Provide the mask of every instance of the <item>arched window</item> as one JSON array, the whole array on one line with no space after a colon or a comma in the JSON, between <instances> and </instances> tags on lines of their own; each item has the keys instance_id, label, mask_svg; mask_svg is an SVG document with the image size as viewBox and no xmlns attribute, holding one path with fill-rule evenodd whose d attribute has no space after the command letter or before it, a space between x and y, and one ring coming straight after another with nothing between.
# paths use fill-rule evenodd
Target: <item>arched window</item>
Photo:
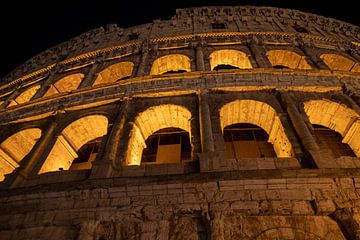
<instances>
[{"instance_id":1,"label":"arched window","mask_svg":"<svg viewBox=\"0 0 360 240\"><path fill-rule=\"evenodd\" d=\"M39 174L52 171L66 170L87 169L91 168L91 163L94 159L102 137L107 134L108 122L107 117L100 115L91 115L78 119L67 126L58 137L52 149L40 170Z\"/></svg>"},{"instance_id":2,"label":"arched window","mask_svg":"<svg viewBox=\"0 0 360 240\"><path fill-rule=\"evenodd\" d=\"M311 69L311 66L306 62L305 57L298 54L294 52L286 50L270 50L266 54L270 62L274 68L278 68L279 69L283 68L298 69L302 69L306 70L307 69Z\"/></svg>"},{"instance_id":3,"label":"arched window","mask_svg":"<svg viewBox=\"0 0 360 240\"><path fill-rule=\"evenodd\" d=\"M187 136L191 139L190 125L191 113L185 108L181 106L169 104L162 105L151 107L138 115L134 123L129 142L126 158L126 163L129 165L140 165L144 148L149 147L149 149L145 151L145 156L151 154L168 151L171 148L179 150L179 147L185 147L187 143L180 142L180 146L179 145L178 140L168 140L170 136L177 136L186 140ZM170 162L167 158L175 161L173 157L162 157L160 161L160 155L157 159L161 162ZM178 146L161 146L164 145L172 145L171 142ZM178 131L174 135L170 131ZM160 142L156 142L153 138L157 138ZM154 133L155 135L151 137Z\"/></svg>"},{"instance_id":4,"label":"arched window","mask_svg":"<svg viewBox=\"0 0 360 240\"><path fill-rule=\"evenodd\" d=\"M191 147L190 142L189 133L182 129L178 128L164 128L153 133L145 142L146 146L143 151L141 162L144 163L178 163L182 161L187 161L191 160Z\"/></svg>"},{"instance_id":5,"label":"arched window","mask_svg":"<svg viewBox=\"0 0 360 240\"><path fill-rule=\"evenodd\" d=\"M186 72L190 72L191 70L191 63L190 58L185 55L181 54L170 54L158 58L153 62L150 73L152 75L168 73Z\"/></svg>"},{"instance_id":6,"label":"arched window","mask_svg":"<svg viewBox=\"0 0 360 240\"><path fill-rule=\"evenodd\" d=\"M111 65L103 70L98 74L96 79L93 85L97 85L99 84L115 82L119 80L125 79L131 77L133 70L134 64L131 62L120 62L115 64Z\"/></svg>"},{"instance_id":7,"label":"arched window","mask_svg":"<svg viewBox=\"0 0 360 240\"><path fill-rule=\"evenodd\" d=\"M44 94L44 97L49 96L60 93L67 92L77 89L84 77L84 74L78 73L76 74L72 74L62 78L50 86L49 90Z\"/></svg>"},{"instance_id":8,"label":"arched window","mask_svg":"<svg viewBox=\"0 0 360 240\"><path fill-rule=\"evenodd\" d=\"M11 100L10 105L9 103L8 107L13 106L27 102L31 100L31 99L36 93L40 88L40 85L37 85L27 89L23 92L17 97L15 99Z\"/></svg>"},{"instance_id":9,"label":"arched window","mask_svg":"<svg viewBox=\"0 0 360 240\"><path fill-rule=\"evenodd\" d=\"M320 57L328 67L332 70L343 71L360 72L360 64L353 61L347 58L340 55L334 54L322 54Z\"/></svg>"},{"instance_id":10,"label":"arched window","mask_svg":"<svg viewBox=\"0 0 360 240\"><path fill-rule=\"evenodd\" d=\"M342 142L343 137L338 133L326 127L319 125L314 124L313 126L315 135L318 141L319 147L322 149L326 149L330 151L332 153L333 157L338 158L342 156L345 156L356 157L356 156L348 144Z\"/></svg>"},{"instance_id":11,"label":"arched window","mask_svg":"<svg viewBox=\"0 0 360 240\"><path fill-rule=\"evenodd\" d=\"M41 130L37 128L30 128L18 132L12 135L0 144L0 181L4 180L4 175L10 173L17 168L22 160L31 150L41 135Z\"/></svg>"},{"instance_id":12,"label":"arched window","mask_svg":"<svg viewBox=\"0 0 360 240\"><path fill-rule=\"evenodd\" d=\"M249 60L247 55L243 52L236 50L227 49L225 50L218 50L211 53L209 59L210 57L210 62L211 70L230 69L248 69L252 68L252 66Z\"/></svg>"},{"instance_id":13,"label":"arched window","mask_svg":"<svg viewBox=\"0 0 360 240\"><path fill-rule=\"evenodd\" d=\"M293 152L291 144L285 132L285 130L275 110L269 105L263 102L252 100L236 100L226 104L220 109L220 121L224 136L228 136L225 131L226 127L231 126L235 124L243 123L252 124L258 126L262 129L269 135L268 142L272 144L277 157L293 157Z\"/></svg>"},{"instance_id":14,"label":"arched window","mask_svg":"<svg viewBox=\"0 0 360 240\"><path fill-rule=\"evenodd\" d=\"M264 130L257 126L252 124L247 124L241 123L231 125L224 128L224 139L228 158L237 158L235 159L244 158L251 158L272 157L276 157L272 144L268 142L269 136Z\"/></svg>"},{"instance_id":15,"label":"arched window","mask_svg":"<svg viewBox=\"0 0 360 240\"><path fill-rule=\"evenodd\" d=\"M327 100L311 100L304 103L304 109L308 117L311 124L321 125L334 131L338 133L343 137L342 142L348 144L356 156L360 157L360 121L359 114L344 105L334 102Z\"/></svg>"}]
</instances>

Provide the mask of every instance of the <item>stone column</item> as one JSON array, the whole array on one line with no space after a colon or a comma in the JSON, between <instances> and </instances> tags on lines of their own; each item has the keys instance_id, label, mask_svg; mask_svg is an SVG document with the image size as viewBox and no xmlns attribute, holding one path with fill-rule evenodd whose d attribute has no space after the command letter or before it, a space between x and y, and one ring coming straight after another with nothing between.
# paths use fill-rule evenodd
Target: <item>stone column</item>
<instances>
[{"instance_id":1,"label":"stone column","mask_svg":"<svg viewBox=\"0 0 360 240\"><path fill-rule=\"evenodd\" d=\"M321 58L320 58L313 52L312 47L305 44L301 39L297 39L297 44L300 50L305 54L305 58L307 62L312 68L322 70L330 70L328 66L323 62Z\"/></svg>"},{"instance_id":2,"label":"stone column","mask_svg":"<svg viewBox=\"0 0 360 240\"><path fill-rule=\"evenodd\" d=\"M328 161L328 159L321 155L320 149L313 136L303 120L301 115L295 105L291 98L284 92L280 92L282 102L285 106L295 130L300 138L300 140L305 149L310 154L318 168L336 168L336 164L332 161Z\"/></svg>"},{"instance_id":3,"label":"stone column","mask_svg":"<svg viewBox=\"0 0 360 240\"><path fill-rule=\"evenodd\" d=\"M81 82L78 88L82 88L92 86L95 81L97 76L98 70L101 65L99 61L96 61L90 68L83 80Z\"/></svg>"},{"instance_id":4,"label":"stone column","mask_svg":"<svg viewBox=\"0 0 360 240\"><path fill-rule=\"evenodd\" d=\"M339 209L334 212L331 214L331 218L335 220L339 226L346 238L347 239L360 239L360 214L356 213L356 210L348 208L343 208L345 209Z\"/></svg>"},{"instance_id":5,"label":"stone column","mask_svg":"<svg viewBox=\"0 0 360 240\"><path fill-rule=\"evenodd\" d=\"M0 105L0 109L6 108L10 103L13 100L20 95L20 92L18 87L11 95L10 93L10 96Z\"/></svg>"},{"instance_id":6,"label":"stone column","mask_svg":"<svg viewBox=\"0 0 360 240\"><path fill-rule=\"evenodd\" d=\"M346 96L348 96L348 99L351 99L354 104L356 104L356 106L360 107L360 95L357 90L353 88L350 84L344 83L343 87L343 91Z\"/></svg>"},{"instance_id":7,"label":"stone column","mask_svg":"<svg viewBox=\"0 0 360 240\"><path fill-rule=\"evenodd\" d=\"M129 100L125 100L120 106L120 110L114 122L106 142L104 153L102 157L93 162L92 171L90 178L102 178L109 177L112 173L113 166L120 170L122 166L115 166L120 156L119 152L121 144L125 144L121 140L121 136L123 131L129 106Z\"/></svg>"},{"instance_id":8,"label":"stone column","mask_svg":"<svg viewBox=\"0 0 360 240\"><path fill-rule=\"evenodd\" d=\"M6 179L6 185L10 188L21 186L28 178L32 176L37 175L46 158L48 154L51 150L56 140L56 133L58 125L56 119L49 119L48 124L46 128L42 130L42 134L40 139L36 143L33 148L27 156L21 161L20 165L21 166L8 176L10 177Z\"/></svg>"},{"instance_id":9,"label":"stone column","mask_svg":"<svg viewBox=\"0 0 360 240\"><path fill-rule=\"evenodd\" d=\"M147 41L143 44L141 51L141 57L140 62L137 69L136 76L144 76L145 74L145 70L148 63L147 64L148 59L149 49L149 45Z\"/></svg>"},{"instance_id":10,"label":"stone column","mask_svg":"<svg viewBox=\"0 0 360 240\"><path fill-rule=\"evenodd\" d=\"M205 71L204 55L203 52L203 45L201 42L199 43L195 46L196 50L196 70L199 71Z\"/></svg>"},{"instance_id":11,"label":"stone column","mask_svg":"<svg viewBox=\"0 0 360 240\"><path fill-rule=\"evenodd\" d=\"M34 100L35 99L43 97L53 83L54 79L56 76L59 70L60 66L56 66L50 73L47 79L45 79L42 83L40 88L31 99L30 101Z\"/></svg>"},{"instance_id":12,"label":"stone column","mask_svg":"<svg viewBox=\"0 0 360 240\"><path fill-rule=\"evenodd\" d=\"M211 120L211 116L208 102L206 93L203 92L199 94L199 115L200 113L199 120L200 118L201 140L202 152L214 152L214 144L212 130Z\"/></svg>"},{"instance_id":13,"label":"stone column","mask_svg":"<svg viewBox=\"0 0 360 240\"><path fill-rule=\"evenodd\" d=\"M272 68L272 66L266 55L266 52L264 48L261 44L258 39L254 37L252 40L251 39L247 45L259 68Z\"/></svg>"}]
</instances>

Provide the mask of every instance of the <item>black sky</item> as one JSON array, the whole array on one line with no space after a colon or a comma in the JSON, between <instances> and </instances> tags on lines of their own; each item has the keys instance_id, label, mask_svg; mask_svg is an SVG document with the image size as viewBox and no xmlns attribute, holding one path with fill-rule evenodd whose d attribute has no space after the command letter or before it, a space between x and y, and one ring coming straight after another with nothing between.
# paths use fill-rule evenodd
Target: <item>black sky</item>
<instances>
[{"instance_id":1,"label":"black sky","mask_svg":"<svg viewBox=\"0 0 360 240\"><path fill-rule=\"evenodd\" d=\"M355 6L356 0L344 0L338 1L330 0L326 1L322 0L303 1L287 0L239 0L235 1L225 0L183 0L179 1L173 0L150 0L146 1L126 0L111 1L105 0L89 0L85 1L79 0L66 0L58 1L50 0L46 3L40 0L36 1L20 1L13 0L11 1L0 1L0 15L2 50L1 54L2 62L0 65L0 78L28 59L44 50L67 40L91 29L96 28L111 23L116 23L121 27L127 27L144 23L151 22L155 19L168 19L175 14L175 8L181 8L201 6L228 5L241 5L270 6L296 9L338 19L360 26L360 14L357 6Z\"/></svg>"}]
</instances>

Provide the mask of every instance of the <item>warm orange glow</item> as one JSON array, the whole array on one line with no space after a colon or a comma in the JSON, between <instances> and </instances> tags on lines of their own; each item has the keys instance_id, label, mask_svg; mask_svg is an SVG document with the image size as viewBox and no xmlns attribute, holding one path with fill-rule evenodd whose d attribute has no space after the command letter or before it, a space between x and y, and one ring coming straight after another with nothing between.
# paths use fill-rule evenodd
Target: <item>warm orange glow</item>
<instances>
[{"instance_id":1,"label":"warm orange glow","mask_svg":"<svg viewBox=\"0 0 360 240\"><path fill-rule=\"evenodd\" d=\"M40 85L37 85L30 88L29 88L23 92L17 97L13 100L11 100L10 105L9 103L8 107L13 106L27 102L31 100L31 99L36 93L40 88Z\"/></svg>"},{"instance_id":2,"label":"warm orange glow","mask_svg":"<svg viewBox=\"0 0 360 240\"><path fill-rule=\"evenodd\" d=\"M51 85L50 89L45 93L44 97L53 95L58 93L67 92L77 89L81 82L84 77L84 74L79 73L77 74L72 74L58 80L55 84Z\"/></svg>"},{"instance_id":3,"label":"warm orange glow","mask_svg":"<svg viewBox=\"0 0 360 240\"><path fill-rule=\"evenodd\" d=\"M132 62L121 62L112 65L106 68L99 73L93 85L97 85L99 84L115 82L116 81L126 77L130 77L132 74L133 69L134 65Z\"/></svg>"},{"instance_id":4,"label":"warm orange glow","mask_svg":"<svg viewBox=\"0 0 360 240\"><path fill-rule=\"evenodd\" d=\"M268 142L272 143L275 151L278 157L292 157L293 153L292 146L287 136L279 118L275 110L269 105L263 102L252 100L236 100L226 104L220 110L220 119L222 131L226 127L233 124L242 123L248 123L256 125L260 127L266 131L269 136Z\"/></svg>"},{"instance_id":5,"label":"warm orange glow","mask_svg":"<svg viewBox=\"0 0 360 240\"><path fill-rule=\"evenodd\" d=\"M153 62L152 67L150 73L150 75L162 74L167 72L170 71L175 71L184 70L188 72L192 71L191 70L191 65L190 58L185 55L179 54L171 54L160 57Z\"/></svg>"},{"instance_id":6,"label":"warm orange glow","mask_svg":"<svg viewBox=\"0 0 360 240\"><path fill-rule=\"evenodd\" d=\"M191 113L185 107L169 104L151 107L138 115L134 123L133 128L129 142L128 149L126 157L126 161L127 165L140 165L141 162L142 152L145 146L145 140L152 134L160 129L173 127L174 128L179 128L191 133L191 129L190 125Z\"/></svg>"},{"instance_id":7,"label":"warm orange glow","mask_svg":"<svg viewBox=\"0 0 360 240\"><path fill-rule=\"evenodd\" d=\"M347 58L340 55L334 54L322 54L320 57L331 70L343 71L360 72L360 67L359 63L357 63Z\"/></svg>"},{"instance_id":8,"label":"warm orange glow","mask_svg":"<svg viewBox=\"0 0 360 240\"><path fill-rule=\"evenodd\" d=\"M217 50L210 54L210 62L211 70L213 70L216 66L221 65L229 65L240 68L241 69L247 69L252 68L252 66L249 60L247 55L243 52L236 50L227 49L225 50Z\"/></svg>"},{"instance_id":9,"label":"warm orange glow","mask_svg":"<svg viewBox=\"0 0 360 240\"><path fill-rule=\"evenodd\" d=\"M286 50L270 50L266 54L272 66L283 66L287 67L291 69L311 69L311 66L306 62L305 57L298 54L294 52Z\"/></svg>"},{"instance_id":10,"label":"warm orange glow","mask_svg":"<svg viewBox=\"0 0 360 240\"><path fill-rule=\"evenodd\" d=\"M334 102L327 100L312 100L304 103L304 109L309 118L311 123L321 125L331 129L337 132L343 136L342 142L348 144L351 148L356 156L360 157L360 116L356 112L349 108L344 105Z\"/></svg>"},{"instance_id":11,"label":"warm orange glow","mask_svg":"<svg viewBox=\"0 0 360 240\"><path fill-rule=\"evenodd\" d=\"M57 171L61 168L64 170L68 170L71 165L73 160L78 157L77 152L83 145L90 141L103 136L107 134L108 122L107 117L100 115L91 115L79 119L73 122L64 129L57 139L56 142L39 172L39 174L52 171Z\"/></svg>"},{"instance_id":12,"label":"warm orange glow","mask_svg":"<svg viewBox=\"0 0 360 240\"><path fill-rule=\"evenodd\" d=\"M4 174L11 173L14 169L18 167L21 161L31 150L41 135L41 130L37 128L31 128L29 129L23 130L12 135L0 144L0 181L4 180Z\"/></svg>"}]
</instances>

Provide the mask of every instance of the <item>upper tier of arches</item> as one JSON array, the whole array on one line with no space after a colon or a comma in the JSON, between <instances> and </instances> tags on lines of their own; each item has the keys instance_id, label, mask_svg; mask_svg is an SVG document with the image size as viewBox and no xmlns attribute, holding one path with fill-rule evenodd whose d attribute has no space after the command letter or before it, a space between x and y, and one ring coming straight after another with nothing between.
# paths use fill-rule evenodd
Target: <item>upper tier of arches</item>
<instances>
[{"instance_id":1,"label":"upper tier of arches","mask_svg":"<svg viewBox=\"0 0 360 240\"><path fill-rule=\"evenodd\" d=\"M37 81L33 84L28 84L6 97L0 98L0 108L10 107L25 103L43 97L48 97L62 93L67 93L79 89L92 86L96 87L121 81L138 76L143 76L147 74L156 75L178 73L185 73L193 71L205 70L212 71L222 70L241 71L244 69L265 68L304 70L303 71L321 69L321 66L334 71L346 71L356 73L360 72L360 65L353 57L342 54L328 52L318 53L310 57L306 55L299 50L279 49L275 49L272 47L263 53L262 60L254 60L260 56L255 56L246 49L226 48L216 49L212 51L206 50L202 50L209 53L207 58L203 53L201 60L198 54L194 55L187 51L180 52L175 54L171 53L158 56L154 58L147 58L148 66L142 64L143 60L134 61L133 58L128 58L124 57L124 60L114 60L89 67L74 70L56 74L41 81ZM202 60L204 64L203 70L199 65ZM321 61L323 65L319 64Z\"/></svg>"}]
</instances>

